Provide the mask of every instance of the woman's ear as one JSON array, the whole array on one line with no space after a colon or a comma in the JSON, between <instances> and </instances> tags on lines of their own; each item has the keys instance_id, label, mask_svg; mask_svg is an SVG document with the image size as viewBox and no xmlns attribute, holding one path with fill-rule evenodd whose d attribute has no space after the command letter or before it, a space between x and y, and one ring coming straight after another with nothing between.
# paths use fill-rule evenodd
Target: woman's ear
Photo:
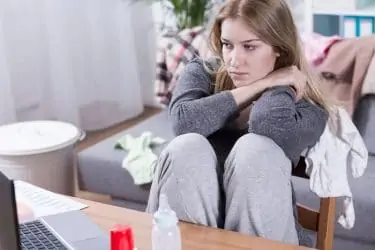
<instances>
[{"instance_id":1,"label":"woman's ear","mask_svg":"<svg viewBox=\"0 0 375 250\"><path fill-rule=\"evenodd\" d=\"M280 54L280 49L278 47L274 47L273 50L275 54L276 57L280 57L281 53Z\"/></svg>"}]
</instances>

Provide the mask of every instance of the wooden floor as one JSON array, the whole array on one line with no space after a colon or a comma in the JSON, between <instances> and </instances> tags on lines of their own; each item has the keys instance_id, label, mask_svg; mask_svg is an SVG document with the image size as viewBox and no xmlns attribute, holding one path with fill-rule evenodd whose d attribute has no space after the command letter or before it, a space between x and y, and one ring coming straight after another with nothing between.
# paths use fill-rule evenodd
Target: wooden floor
<instances>
[{"instance_id":1,"label":"wooden floor","mask_svg":"<svg viewBox=\"0 0 375 250\"><path fill-rule=\"evenodd\" d=\"M128 120L116 125L109 128L98 131L92 132L88 132L85 139L81 142L80 142L76 148L78 152L99 142L113 135L133 126L146 119L160 112L160 109L148 107L146 107L143 113L139 116L135 118ZM111 199L107 196L83 191L80 191L76 184L76 189L75 196L81 198L95 201L105 203L109 203Z\"/></svg>"}]
</instances>

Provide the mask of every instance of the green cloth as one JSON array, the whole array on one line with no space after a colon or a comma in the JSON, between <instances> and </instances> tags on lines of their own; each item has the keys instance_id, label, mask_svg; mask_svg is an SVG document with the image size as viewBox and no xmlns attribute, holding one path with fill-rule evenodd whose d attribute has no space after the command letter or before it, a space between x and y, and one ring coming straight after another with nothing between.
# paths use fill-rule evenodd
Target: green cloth
<instances>
[{"instance_id":1,"label":"green cloth","mask_svg":"<svg viewBox=\"0 0 375 250\"><path fill-rule=\"evenodd\" d=\"M155 167L156 166L158 157L152 152L152 147L163 144L167 141L159 137L153 137L152 133L147 131L147 132L142 133L142 135L138 137L134 137L130 135L126 135L119 139L115 146L116 149L122 149L128 151L127 155L124 159L122 163L122 167L128 170L130 174L133 178L135 185L141 185L151 183L153 179L153 175Z\"/></svg>"}]
</instances>

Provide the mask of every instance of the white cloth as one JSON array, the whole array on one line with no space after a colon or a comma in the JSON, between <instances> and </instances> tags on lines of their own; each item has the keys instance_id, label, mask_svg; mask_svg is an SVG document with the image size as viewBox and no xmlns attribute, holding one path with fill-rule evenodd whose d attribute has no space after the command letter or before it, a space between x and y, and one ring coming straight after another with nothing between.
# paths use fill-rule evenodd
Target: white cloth
<instances>
[{"instance_id":1,"label":"white cloth","mask_svg":"<svg viewBox=\"0 0 375 250\"><path fill-rule=\"evenodd\" d=\"M308 150L305 158L306 164L306 174L310 176L310 189L320 197L344 197L344 201L340 213L338 220L339 224L345 228L350 229L354 226L355 216L352 194L348 181L348 169L355 178L362 176L367 166L368 158L368 152L361 136L359 132L353 123L348 113L343 108L337 108L328 121L325 129L319 141L312 148Z\"/></svg>"},{"instance_id":2,"label":"white cloth","mask_svg":"<svg viewBox=\"0 0 375 250\"><path fill-rule=\"evenodd\" d=\"M133 137L127 134L123 137L119 139L115 146L116 148L120 148L128 151L127 155L124 159L122 163L122 167L128 170L134 181L135 185L141 185L151 183L153 178L154 169L157 163L158 157L153 153L152 148L158 145L162 144L167 141L162 138L158 137L154 137L151 132L147 131L142 133L140 137Z\"/></svg>"}]
</instances>

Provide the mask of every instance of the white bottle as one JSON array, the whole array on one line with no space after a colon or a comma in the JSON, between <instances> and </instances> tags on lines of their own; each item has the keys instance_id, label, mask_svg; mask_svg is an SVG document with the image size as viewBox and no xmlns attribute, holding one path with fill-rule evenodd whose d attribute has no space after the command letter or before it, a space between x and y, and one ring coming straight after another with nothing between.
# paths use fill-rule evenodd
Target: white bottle
<instances>
[{"instance_id":1,"label":"white bottle","mask_svg":"<svg viewBox=\"0 0 375 250\"><path fill-rule=\"evenodd\" d=\"M153 218L152 241L152 250L181 250L181 239L180 230L178 224L178 219L175 212L169 207L167 196L164 194L160 194L159 205L158 211L154 214Z\"/></svg>"}]
</instances>

